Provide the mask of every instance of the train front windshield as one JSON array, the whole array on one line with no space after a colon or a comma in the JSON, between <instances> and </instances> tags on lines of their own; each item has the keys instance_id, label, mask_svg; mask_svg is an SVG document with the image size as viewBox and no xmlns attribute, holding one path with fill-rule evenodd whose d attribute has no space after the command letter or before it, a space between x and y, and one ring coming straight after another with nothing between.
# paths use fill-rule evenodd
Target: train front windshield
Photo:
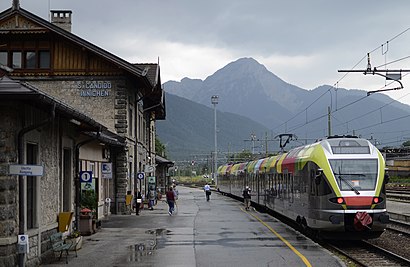
<instances>
[{"instance_id":1,"label":"train front windshield","mask_svg":"<svg viewBox=\"0 0 410 267\"><path fill-rule=\"evenodd\" d=\"M337 183L341 191L373 190L375 189L378 171L378 163L377 159L341 159L335 160L329 160L331 166Z\"/></svg>"}]
</instances>

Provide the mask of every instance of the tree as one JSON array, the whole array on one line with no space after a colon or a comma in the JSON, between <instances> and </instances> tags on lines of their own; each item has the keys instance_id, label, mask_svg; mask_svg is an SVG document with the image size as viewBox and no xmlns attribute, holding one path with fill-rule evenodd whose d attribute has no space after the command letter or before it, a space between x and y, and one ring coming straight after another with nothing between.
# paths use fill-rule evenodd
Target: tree
<instances>
[{"instance_id":1,"label":"tree","mask_svg":"<svg viewBox=\"0 0 410 267\"><path fill-rule=\"evenodd\" d=\"M253 155L250 151L246 150L244 150L238 154L234 154L230 156L229 157L229 161L234 162L244 162L249 161L253 159Z\"/></svg>"},{"instance_id":2,"label":"tree","mask_svg":"<svg viewBox=\"0 0 410 267\"><path fill-rule=\"evenodd\" d=\"M410 140L406 141L402 144L405 148L406 147L410 146Z\"/></svg>"},{"instance_id":3,"label":"tree","mask_svg":"<svg viewBox=\"0 0 410 267\"><path fill-rule=\"evenodd\" d=\"M155 150L157 155L160 155L166 158L166 149L164 144L162 144L162 143L158 137L157 135L155 138Z\"/></svg>"}]
</instances>

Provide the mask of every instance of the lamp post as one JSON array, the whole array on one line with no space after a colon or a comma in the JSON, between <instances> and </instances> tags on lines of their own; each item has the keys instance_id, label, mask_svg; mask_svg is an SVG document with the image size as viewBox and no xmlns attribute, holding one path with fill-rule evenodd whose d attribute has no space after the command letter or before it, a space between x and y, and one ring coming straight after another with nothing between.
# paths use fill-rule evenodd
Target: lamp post
<instances>
[{"instance_id":1,"label":"lamp post","mask_svg":"<svg viewBox=\"0 0 410 267\"><path fill-rule=\"evenodd\" d=\"M214 106L214 147L214 179L216 187L217 187L217 123L216 110L216 106L218 103L219 96L217 95L213 95L211 98L211 102Z\"/></svg>"}]
</instances>

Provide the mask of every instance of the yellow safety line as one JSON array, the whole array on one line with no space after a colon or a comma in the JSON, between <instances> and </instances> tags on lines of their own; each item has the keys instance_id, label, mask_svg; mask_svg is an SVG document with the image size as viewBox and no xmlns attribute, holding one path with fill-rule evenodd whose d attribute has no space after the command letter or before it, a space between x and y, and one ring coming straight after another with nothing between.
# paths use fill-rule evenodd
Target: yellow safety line
<instances>
[{"instance_id":1,"label":"yellow safety line","mask_svg":"<svg viewBox=\"0 0 410 267\"><path fill-rule=\"evenodd\" d=\"M305 264L305 265L310 267L312 266L310 263L303 254L302 254L294 247L284 238L278 233L273 229L266 223L258 217L257 216L246 211L242 208L241 209L242 211L250 215L255 218L261 223L265 226L273 233L283 242L297 255L298 255Z\"/></svg>"}]
</instances>

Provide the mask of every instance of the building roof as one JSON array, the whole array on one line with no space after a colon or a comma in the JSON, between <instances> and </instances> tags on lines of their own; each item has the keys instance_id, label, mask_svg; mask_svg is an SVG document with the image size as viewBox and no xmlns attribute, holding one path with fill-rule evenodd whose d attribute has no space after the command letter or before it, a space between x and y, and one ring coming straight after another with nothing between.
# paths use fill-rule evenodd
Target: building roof
<instances>
[{"instance_id":1,"label":"building roof","mask_svg":"<svg viewBox=\"0 0 410 267\"><path fill-rule=\"evenodd\" d=\"M159 164L165 164L169 166L173 166L174 164L174 162L162 157L158 155L156 155L155 158L156 163Z\"/></svg>"},{"instance_id":2,"label":"building roof","mask_svg":"<svg viewBox=\"0 0 410 267\"><path fill-rule=\"evenodd\" d=\"M124 138L110 131L104 126L85 114L76 109L49 95L37 88L27 83L17 81L13 80L6 76L2 76L0 79L0 99L3 101L16 100L25 102L28 104L47 111L54 105L56 112L74 124L88 135L96 137L96 139L108 144L125 146L125 142Z\"/></svg>"},{"instance_id":3,"label":"building roof","mask_svg":"<svg viewBox=\"0 0 410 267\"><path fill-rule=\"evenodd\" d=\"M155 115L157 120L164 120L166 116L165 99L165 94L161 87L160 72L159 64L144 63L140 64L133 64L139 66L147 71L146 76L155 87L151 92L147 94L147 97L144 102L144 111L151 110L155 111Z\"/></svg>"},{"instance_id":4,"label":"building roof","mask_svg":"<svg viewBox=\"0 0 410 267\"><path fill-rule=\"evenodd\" d=\"M86 49L102 57L116 65L126 71L142 80L148 87L153 88L157 85L151 83L151 79L146 76L148 72L144 67L144 65L138 65L130 63L111 53L81 38L74 34L65 30L22 8L18 8L14 9L12 7L0 13L0 21L4 19L8 18L14 15L19 15L24 17L34 22L40 26L65 38L72 42L76 43ZM24 28L19 29L12 29L13 33L23 32L27 32L28 29ZM12 30L8 29L0 29L0 34L8 33ZM29 32L44 32L44 29L33 29Z\"/></svg>"},{"instance_id":5,"label":"building roof","mask_svg":"<svg viewBox=\"0 0 410 267\"><path fill-rule=\"evenodd\" d=\"M23 27L22 28L4 29L0 28L0 35L2 34L11 32L16 33L34 33L39 32L43 33L47 30L55 33L64 38L81 46L85 49L101 57L117 66L135 77L143 83L147 88L146 97L144 97L144 105L144 109L153 109L155 112L156 119L165 119L166 114L164 94L161 84L159 64L155 63L133 64L85 40L70 32L65 30L54 24L20 7L14 7L14 2L12 7L0 13L0 21L11 17L12 16L22 16L39 25L41 28L28 29Z\"/></svg>"}]
</instances>

